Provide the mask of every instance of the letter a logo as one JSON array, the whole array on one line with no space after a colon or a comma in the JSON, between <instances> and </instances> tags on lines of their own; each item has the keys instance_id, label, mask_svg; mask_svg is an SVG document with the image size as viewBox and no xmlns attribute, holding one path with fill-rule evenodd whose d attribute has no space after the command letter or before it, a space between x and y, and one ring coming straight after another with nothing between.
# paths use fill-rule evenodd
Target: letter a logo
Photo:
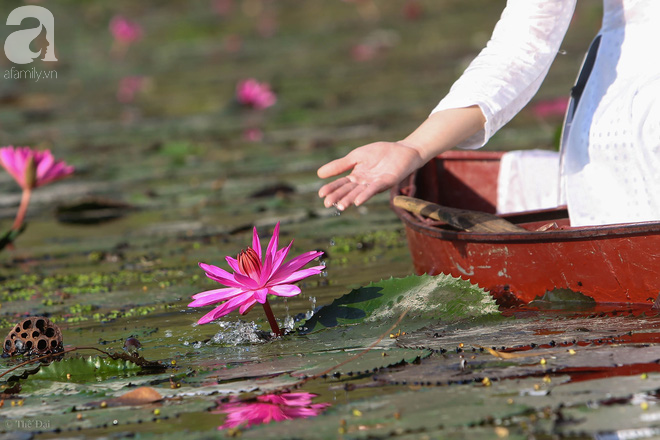
<instances>
[{"instance_id":1,"label":"letter a logo","mask_svg":"<svg viewBox=\"0 0 660 440\"><path fill-rule=\"evenodd\" d=\"M6 25L20 25L24 18L30 17L35 18L40 22L39 26L35 28L16 31L9 35L5 42L4 48L7 58L12 62L16 64L27 64L32 63L34 59L40 56L42 51L34 52L30 51L30 44L42 31L44 27L46 31L46 39L48 45L43 61L53 62L58 60L54 54L54 17L50 11L44 7L31 5L16 8L8 15Z\"/></svg>"}]
</instances>

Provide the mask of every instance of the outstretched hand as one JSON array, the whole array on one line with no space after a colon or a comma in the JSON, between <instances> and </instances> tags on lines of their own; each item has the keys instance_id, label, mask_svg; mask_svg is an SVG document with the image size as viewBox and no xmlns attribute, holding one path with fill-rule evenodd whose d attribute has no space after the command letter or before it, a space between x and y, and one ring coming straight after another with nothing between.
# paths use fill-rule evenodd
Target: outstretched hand
<instances>
[{"instance_id":1,"label":"outstretched hand","mask_svg":"<svg viewBox=\"0 0 660 440\"><path fill-rule=\"evenodd\" d=\"M342 211L352 204L358 206L365 202L373 196L397 184L412 172L424 164L423 159L415 148L399 142L377 142L357 148L342 158L332 161L318 169L317 175L321 178L326 178L336 176L350 170L350 174L325 185L319 191L319 197L324 198L324 205L328 207L333 206Z\"/></svg>"}]
</instances>

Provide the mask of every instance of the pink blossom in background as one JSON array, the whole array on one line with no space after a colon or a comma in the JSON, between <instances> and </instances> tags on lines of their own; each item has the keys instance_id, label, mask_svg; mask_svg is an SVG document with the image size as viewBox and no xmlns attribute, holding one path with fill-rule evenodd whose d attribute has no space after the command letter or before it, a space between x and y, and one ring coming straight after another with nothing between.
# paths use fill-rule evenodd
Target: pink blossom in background
<instances>
[{"instance_id":1,"label":"pink blossom in background","mask_svg":"<svg viewBox=\"0 0 660 440\"><path fill-rule=\"evenodd\" d=\"M126 45L130 44L142 38L143 32L140 25L123 17L123 16L118 15L113 17L109 26L110 31L116 41Z\"/></svg>"},{"instance_id":2,"label":"pink blossom in background","mask_svg":"<svg viewBox=\"0 0 660 440\"><path fill-rule=\"evenodd\" d=\"M539 101L533 105L531 109L533 114L537 117L542 118L563 116L568 108L569 101L569 97L560 97L552 99L544 100Z\"/></svg>"},{"instance_id":3,"label":"pink blossom in background","mask_svg":"<svg viewBox=\"0 0 660 440\"><path fill-rule=\"evenodd\" d=\"M259 83L256 79L251 78L238 82L236 94L238 102L242 105L262 110L271 106L274 105L277 99L275 94L272 92L268 83Z\"/></svg>"},{"instance_id":4,"label":"pink blossom in background","mask_svg":"<svg viewBox=\"0 0 660 440\"><path fill-rule=\"evenodd\" d=\"M228 16L232 12L234 5L233 0L212 0L212 7L213 11L222 17Z\"/></svg>"},{"instance_id":5,"label":"pink blossom in background","mask_svg":"<svg viewBox=\"0 0 660 440\"><path fill-rule=\"evenodd\" d=\"M403 12L406 19L413 21L418 19L423 15L423 10L418 0L407 0L404 6Z\"/></svg>"},{"instance_id":6,"label":"pink blossom in background","mask_svg":"<svg viewBox=\"0 0 660 440\"><path fill-rule=\"evenodd\" d=\"M285 263L284 260L287 256L292 245L293 240L288 246L278 250L279 232L279 221L274 229L273 234L263 257L259 236L255 227L253 231L252 246L240 252L236 259L227 256L226 261L235 273L230 273L219 267L199 262L199 266L205 271L207 277L227 287L227 288L210 290L193 295L193 300L188 307L201 307L224 302L198 320L198 324L204 324L226 315L236 309L242 314L246 313L257 303L267 305L267 294L285 297L296 296L301 292L300 288L292 284L310 276L320 274L324 269L324 265L301 270L307 264L324 253L319 251L310 251L296 257Z\"/></svg>"},{"instance_id":7,"label":"pink blossom in background","mask_svg":"<svg viewBox=\"0 0 660 440\"><path fill-rule=\"evenodd\" d=\"M133 102L137 94L143 89L145 82L145 78L141 76L127 76L120 80L117 92L117 100L121 103L127 104Z\"/></svg>"},{"instance_id":8,"label":"pink blossom in background","mask_svg":"<svg viewBox=\"0 0 660 440\"><path fill-rule=\"evenodd\" d=\"M24 190L29 190L52 182L66 177L74 172L74 167L68 165L63 161L55 161L55 160L50 150L40 151L27 147L18 147L9 146L0 148L0 163Z\"/></svg>"},{"instance_id":9,"label":"pink blossom in background","mask_svg":"<svg viewBox=\"0 0 660 440\"><path fill-rule=\"evenodd\" d=\"M245 130L244 129L243 135L244 139L250 142L258 142L262 140L263 138L263 132L258 128L249 128Z\"/></svg>"},{"instance_id":10,"label":"pink blossom in background","mask_svg":"<svg viewBox=\"0 0 660 440\"><path fill-rule=\"evenodd\" d=\"M323 412L330 404L326 403L313 404L312 399L317 396L308 392L295 393L271 394L262 395L248 401L235 401L221 404L217 412L228 414L225 423L217 429L224 429L240 427L245 428L274 421L280 421L312 417L316 416Z\"/></svg>"},{"instance_id":11,"label":"pink blossom in background","mask_svg":"<svg viewBox=\"0 0 660 440\"><path fill-rule=\"evenodd\" d=\"M367 44L358 44L353 46L351 50L351 56L354 61L363 62L368 61L376 57L378 49L371 45Z\"/></svg>"}]
</instances>

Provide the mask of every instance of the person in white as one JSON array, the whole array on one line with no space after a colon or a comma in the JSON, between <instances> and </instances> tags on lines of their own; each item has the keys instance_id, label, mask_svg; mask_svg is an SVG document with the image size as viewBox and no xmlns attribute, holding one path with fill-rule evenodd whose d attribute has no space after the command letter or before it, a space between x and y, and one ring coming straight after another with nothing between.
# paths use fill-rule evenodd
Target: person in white
<instances>
[{"instance_id":1,"label":"person in white","mask_svg":"<svg viewBox=\"0 0 660 440\"><path fill-rule=\"evenodd\" d=\"M654 42L660 41L660 0L604 0L604 14L596 60L562 147L561 192L567 203L572 226L597 225L660 220L660 61L654 52ZM327 178L351 171L348 175L325 185L318 191L327 207L334 205L341 211L352 204L360 205L376 194L394 185L435 156L454 147L478 148L527 104L540 87L565 35L575 8L576 0L509 0L488 43L430 115L412 134L398 142L377 142L357 148L344 157L322 166L318 171L319 178Z\"/></svg>"}]
</instances>

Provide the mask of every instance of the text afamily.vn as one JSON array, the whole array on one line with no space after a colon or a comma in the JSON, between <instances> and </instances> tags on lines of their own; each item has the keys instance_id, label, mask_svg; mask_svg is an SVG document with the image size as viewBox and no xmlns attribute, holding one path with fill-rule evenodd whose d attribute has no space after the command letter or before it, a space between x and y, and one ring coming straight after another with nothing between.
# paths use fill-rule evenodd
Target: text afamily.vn
<instances>
[{"instance_id":1,"label":"text afamily.vn","mask_svg":"<svg viewBox=\"0 0 660 440\"><path fill-rule=\"evenodd\" d=\"M28 79L33 80L37 82L42 79L48 80L49 79L57 79L58 75L57 71L53 70L40 70L33 67L29 69L22 70L15 67L4 71L4 79Z\"/></svg>"}]
</instances>

